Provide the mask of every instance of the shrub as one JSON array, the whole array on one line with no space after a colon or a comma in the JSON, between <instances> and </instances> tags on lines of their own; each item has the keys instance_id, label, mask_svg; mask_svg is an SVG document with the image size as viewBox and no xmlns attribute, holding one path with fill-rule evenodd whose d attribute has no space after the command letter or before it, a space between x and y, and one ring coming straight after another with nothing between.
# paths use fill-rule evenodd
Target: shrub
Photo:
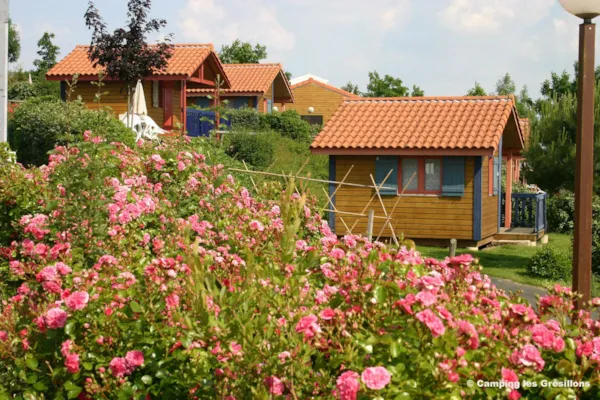
<instances>
[{"instance_id":1,"label":"shrub","mask_svg":"<svg viewBox=\"0 0 600 400\"><path fill-rule=\"evenodd\" d=\"M9 141L12 147L17 153L18 162L28 165L42 165L48 161L47 153L58 144L81 140L84 132L88 130L111 141L120 141L132 146L135 139L134 134L123 124L112 116L110 112L87 109L81 102L71 102L67 103L48 97L31 99L20 105L14 112L9 122Z\"/></svg>"},{"instance_id":2,"label":"shrub","mask_svg":"<svg viewBox=\"0 0 600 400\"><path fill-rule=\"evenodd\" d=\"M263 130L264 126L262 125L261 114L257 113L259 112L253 108L244 107L237 109L232 109L227 111L227 117L231 123L232 129L240 131L253 131L255 132Z\"/></svg>"},{"instance_id":3,"label":"shrub","mask_svg":"<svg viewBox=\"0 0 600 400\"><path fill-rule=\"evenodd\" d=\"M300 118L300 115L294 110L287 110L282 112L276 112L269 114L264 114L265 124L271 129L281 134L282 136L291 138L295 140L308 141L311 139L311 131L310 124Z\"/></svg>"},{"instance_id":4,"label":"shrub","mask_svg":"<svg viewBox=\"0 0 600 400\"><path fill-rule=\"evenodd\" d=\"M544 246L539 248L529 261L527 265L527 271L532 275L553 280L566 280L571 276L572 268L572 263L568 255L550 246Z\"/></svg>"},{"instance_id":5,"label":"shrub","mask_svg":"<svg viewBox=\"0 0 600 400\"><path fill-rule=\"evenodd\" d=\"M26 81L20 81L9 87L8 92L8 98L11 100L26 100L30 98L38 95L38 93L35 86Z\"/></svg>"},{"instance_id":6,"label":"shrub","mask_svg":"<svg viewBox=\"0 0 600 400\"><path fill-rule=\"evenodd\" d=\"M230 156L241 161L244 161L258 168L264 168L271 164L274 156L274 146L271 134L263 133L254 134L252 133L234 133L227 136L227 146L226 153Z\"/></svg>"},{"instance_id":7,"label":"shrub","mask_svg":"<svg viewBox=\"0 0 600 400\"><path fill-rule=\"evenodd\" d=\"M147 142L133 149L88 137L82 142L55 150L47 167L15 170L24 179L35 180L39 191L30 193L39 210L13 221L15 241L0 250L0 265L17 284L0 292L0 398L203 399L291 398L366 399L599 398L600 335L590 312L598 312L599 298L578 315L573 309L574 293L558 285L533 308L521 299L498 290L470 255L441 260L425 259L417 252L373 242L352 234L339 239L321 219L311 198L296 193L292 183L285 187L261 185L254 196L204 153L203 142L176 140L158 144ZM502 379L510 382L527 381L536 385L511 388L481 387L473 382L496 382ZM591 384L585 387L545 387L550 380L562 385L566 380Z\"/></svg>"},{"instance_id":8,"label":"shrub","mask_svg":"<svg viewBox=\"0 0 600 400\"><path fill-rule=\"evenodd\" d=\"M574 193L566 190L562 190L558 193L554 194L548 196L547 213L548 224L550 232L563 233L570 233L573 231L574 223Z\"/></svg>"},{"instance_id":9,"label":"shrub","mask_svg":"<svg viewBox=\"0 0 600 400\"><path fill-rule=\"evenodd\" d=\"M300 115L294 110L289 110L281 112L275 112L268 114L260 113L256 110L251 108L243 107L243 108L230 110L227 114L231 122L232 129L238 131L247 131L258 132L267 130L271 130L291 139L303 141L309 141L314 135L317 128L313 127L305 121L301 119Z\"/></svg>"}]
</instances>

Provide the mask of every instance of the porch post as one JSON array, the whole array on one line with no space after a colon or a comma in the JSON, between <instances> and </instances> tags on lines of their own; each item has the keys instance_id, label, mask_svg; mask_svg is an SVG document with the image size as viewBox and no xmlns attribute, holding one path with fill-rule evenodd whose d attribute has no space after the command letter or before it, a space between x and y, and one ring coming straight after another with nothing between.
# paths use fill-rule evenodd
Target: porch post
<instances>
[{"instance_id":1,"label":"porch post","mask_svg":"<svg viewBox=\"0 0 600 400\"><path fill-rule=\"evenodd\" d=\"M507 152L506 171L506 178L505 209L505 228L511 228L512 210L512 194L513 172L513 159L512 152Z\"/></svg>"}]
</instances>

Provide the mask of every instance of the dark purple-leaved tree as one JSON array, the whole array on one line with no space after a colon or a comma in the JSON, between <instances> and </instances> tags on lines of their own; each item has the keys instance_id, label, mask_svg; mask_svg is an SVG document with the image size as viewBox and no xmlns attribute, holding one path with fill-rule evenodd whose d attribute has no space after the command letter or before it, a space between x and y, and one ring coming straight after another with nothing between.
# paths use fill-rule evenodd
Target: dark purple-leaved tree
<instances>
[{"instance_id":1,"label":"dark purple-leaved tree","mask_svg":"<svg viewBox=\"0 0 600 400\"><path fill-rule=\"evenodd\" d=\"M112 33L108 32L106 25L94 4L90 1L85 16L86 25L92 32L92 38L88 53L90 59L95 66L99 66L104 69L106 76L126 82L128 113L131 112L132 91L138 80L165 69L172 54L172 45L169 43L172 35L168 35L163 42L152 45L147 44L146 35L156 32L167 25L165 19L150 19L148 15L151 7L151 0L129 0L127 17L128 21L126 27L115 29Z\"/></svg>"}]
</instances>

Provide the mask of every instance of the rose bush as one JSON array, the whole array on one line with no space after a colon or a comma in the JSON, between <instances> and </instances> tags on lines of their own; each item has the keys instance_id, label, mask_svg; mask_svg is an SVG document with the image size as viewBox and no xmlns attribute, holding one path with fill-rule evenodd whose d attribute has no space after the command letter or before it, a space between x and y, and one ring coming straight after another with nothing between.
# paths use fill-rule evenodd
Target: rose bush
<instances>
[{"instance_id":1,"label":"rose bush","mask_svg":"<svg viewBox=\"0 0 600 400\"><path fill-rule=\"evenodd\" d=\"M0 313L0 398L79 398L83 399L210 398L236 399L263 398L413 399L462 398L598 398L600 374L600 324L590 316L600 299L574 316L573 292L558 286L540 300L537 312L523 300L498 291L469 255L442 260L424 259L418 252L370 242L360 236L335 237L320 217L311 198L296 192L293 181L286 187L261 183L252 195L219 165L206 160L202 142L181 140L162 144L140 143L135 149L105 142L87 132L85 142L55 149L46 167L25 169L13 164L1 165L1 183L20 186L9 193L30 192L33 202L11 202L10 239L0 251L3 286ZM515 382L525 380L537 383L534 387L488 388L467 385L468 380ZM542 383L569 381L590 383L583 388L545 387Z\"/></svg>"}]
</instances>

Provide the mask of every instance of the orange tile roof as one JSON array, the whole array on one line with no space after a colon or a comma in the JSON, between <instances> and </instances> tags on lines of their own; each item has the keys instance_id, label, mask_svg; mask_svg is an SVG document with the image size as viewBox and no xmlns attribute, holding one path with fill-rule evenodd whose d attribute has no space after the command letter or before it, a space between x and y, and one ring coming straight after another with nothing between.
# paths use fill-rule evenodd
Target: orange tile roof
<instances>
[{"instance_id":1,"label":"orange tile roof","mask_svg":"<svg viewBox=\"0 0 600 400\"><path fill-rule=\"evenodd\" d=\"M224 89L222 93L264 93L268 91L278 74L283 72L282 64L223 64L224 70L231 83L231 89ZM187 93L206 94L214 93L214 89L204 89L188 89Z\"/></svg>"},{"instance_id":2,"label":"orange tile roof","mask_svg":"<svg viewBox=\"0 0 600 400\"><path fill-rule=\"evenodd\" d=\"M153 75L181 75L190 76L194 73L210 54L214 52L214 48L212 44L175 44L173 47L173 55L168 61L168 65L164 71L157 72ZM84 75L97 75L101 68L95 67L88 57L88 50L89 46L78 45L73 51L66 56L49 71L45 74L49 77L60 76L70 77L75 74Z\"/></svg>"},{"instance_id":3,"label":"orange tile roof","mask_svg":"<svg viewBox=\"0 0 600 400\"><path fill-rule=\"evenodd\" d=\"M516 113L514 97L498 96L484 97L438 97L372 98L346 99L340 106L312 143L311 148L325 153L329 150L368 150L372 151L409 149L430 150L456 150L461 149L482 150L496 149L509 118Z\"/></svg>"},{"instance_id":4,"label":"orange tile roof","mask_svg":"<svg viewBox=\"0 0 600 400\"><path fill-rule=\"evenodd\" d=\"M349 92L328 84L312 78L308 79L291 86L292 90L309 84L314 84L325 88L333 91L350 98L357 98L361 97L353 93Z\"/></svg>"},{"instance_id":5,"label":"orange tile roof","mask_svg":"<svg viewBox=\"0 0 600 400\"><path fill-rule=\"evenodd\" d=\"M525 146L528 146L530 134L531 132L531 127L530 120L527 118L519 118L519 123L522 134L523 140Z\"/></svg>"}]
</instances>

